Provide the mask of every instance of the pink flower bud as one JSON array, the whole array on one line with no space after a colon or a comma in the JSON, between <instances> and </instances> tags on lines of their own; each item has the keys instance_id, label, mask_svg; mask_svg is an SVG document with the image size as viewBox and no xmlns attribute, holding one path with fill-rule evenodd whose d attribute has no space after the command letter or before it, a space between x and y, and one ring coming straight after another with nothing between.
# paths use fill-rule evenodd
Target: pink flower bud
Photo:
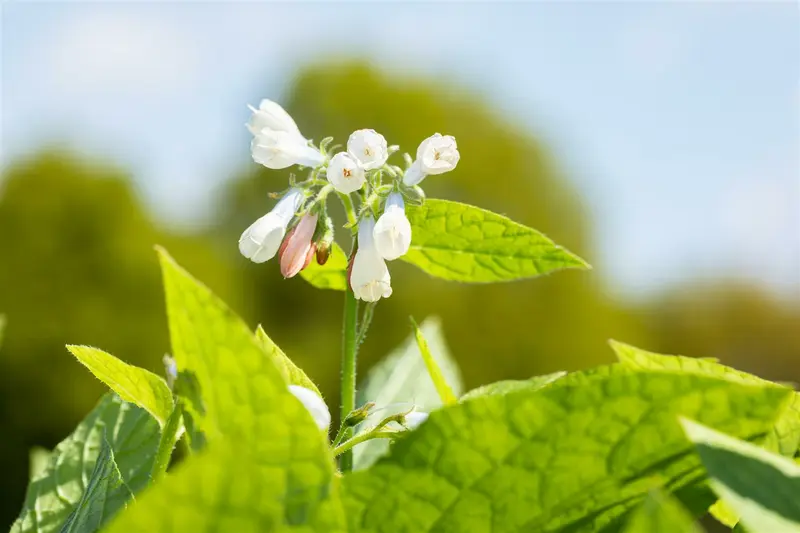
<instances>
[{"instance_id":1,"label":"pink flower bud","mask_svg":"<svg viewBox=\"0 0 800 533\"><path fill-rule=\"evenodd\" d=\"M311 241L314 235L318 219L318 215L314 214L305 214L298 224L290 233L284 241L281 247L280 258L281 273L286 278L290 278L294 276L307 266L310 261L315 249Z\"/></svg>"}]
</instances>

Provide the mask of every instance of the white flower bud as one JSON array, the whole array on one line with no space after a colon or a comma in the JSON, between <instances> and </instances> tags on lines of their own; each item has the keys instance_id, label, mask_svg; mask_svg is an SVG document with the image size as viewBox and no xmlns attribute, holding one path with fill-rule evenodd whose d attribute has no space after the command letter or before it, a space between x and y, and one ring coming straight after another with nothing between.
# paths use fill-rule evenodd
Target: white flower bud
<instances>
[{"instance_id":1,"label":"white flower bud","mask_svg":"<svg viewBox=\"0 0 800 533\"><path fill-rule=\"evenodd\" d=\"M437 133L422 142L418 148L417 155L417 160L420 164L420 170L427 175L434 175L443 173L454 169L459 161L460 155L458 151L456 141L453 136L443 136Z\"/></svg>"},{"instance_id":2,"label":"white flower bud","mask_svg":"<svg viewBox=\"0 0 800 533\"><path fill-rule=\"evenodd\" d=\"M327 170L327 178L337 191L345 194L357 191L362 188L366 180L364 171L352 157L343 151L333 156L329 163Z\"/></svg>"},{"instance_id":3,"label":"white flower bud","mask_svg":"<svg viewBox=\"0 0 800 533\"><path fill-rule=\"evenodd\" d=\"M402 193L391 193L387 199L384 212L378 220L373 231L374 243L380 255L386 260L394 260L407 253L411 242L412 232L409 221L405 214Z\"/></svg>"},{"instance_id":4,"label":"white flower bud","mask_svg":"<svg viewBox=\"0 0 800 533\"><path fill-rule=\"evenodd\" d=\"M328 407L322 398L313 391L304 387L296 385L289 385L290 392L300 401L310 414L320 430L327 430L331 421L331 416Z\"/></svg>"},{"instance_id":5,"label":"white flower bud","mask_svg":"<svg viewBox=\"0 0 800 533\"><path fill-rule=\"evenodd\" d=\"M248 106L253 113L250 122L246 125L253 135L257 135L265 128L275 131L281 131L300 135L300 131L292 118L280 105L273 101L267 99L263 99L260 104L258 109Z\"/></svg>"},{"instance_id":6,"label":"white flower bud","mask_svg":"<svg viewBox=\"0 0 800 533\"><path fill-rule=\"evenodd\" d=\"M382 135L371 129L362 129L354 132L350 135L347 145L347 150L351 156L355 159L364 170L371 170L379 168L387 161L389 153L386 140Z\"/></svg>"},{"instance_id":7,"label":"white flower bud","mask_svg":"<svg viewBox=\"0 0 800 533\"><path fill-rule=\"evenodd\" d=\"M405 415L405 425L409 430L413 430L418 427L428 419L429 415L428 413L416 411L413 411Z\"/></svg>"},{"instance_id":8,"label":"white flower bud","mask_svg":"<svg viewBox=\"0 0 800 533\"><path fill-rule=\"evenodd\" d=\"M265 128L256 134L251 144L251 150L254 161L271 169L282 169L294 165L300 165L314 168L321 165L326 158L315 148L308 145L307 140L298 133L274 130Z\"/></svg>"},{"instance_id":9,"label":"white flower bud","mask_svg":"<svg viewBox=\"0 0 800 533\"><path fill-rule=\"evenodd\" d=\"M373 239L374 221L371 217L367 216L360 223L358 231L358 248L354 258L350 276L350 284L356 298L369 302L375 302L382 298L388 298L392 293L390 273L383 259L378 252Z\"/></svg>"},{"instance_id":10,"label":"white flower bud","mask_svg":"<svg viewBox=\"0 0 800 533\"><path fill-rule=\"evenodd\" d=\"M285 195L271 211L256 221L244 231L239 240L239 247L241 254L256 263L262 263L270 259L277 253L286 232L286 228L303 201L303 191L298 188L293 188Z\"/></svg>"},{"instance_id":11,"label":"white flower bud","mask_svg":"<svg viewBox=\"0 0 800 533\"><path fill-rule=\"evenodd\" d=\"M406 171L403 178L403 183L408 186L411 187L416 185L423 180L427 176L422 171L421 165L419 160L415 160L409 167Z\"/></svg>"}]
</instances>

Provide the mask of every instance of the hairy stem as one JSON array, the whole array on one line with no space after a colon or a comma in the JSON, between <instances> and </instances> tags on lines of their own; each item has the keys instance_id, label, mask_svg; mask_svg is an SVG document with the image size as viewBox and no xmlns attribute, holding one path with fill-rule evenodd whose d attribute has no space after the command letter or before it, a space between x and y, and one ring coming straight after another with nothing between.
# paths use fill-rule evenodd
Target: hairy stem
<instances>
[{"instance_id":1,"label":"hairy stem","mask_svg":"<svg viewBox=\"0 0 800 533\"><path fill-rule=\"evenodd\" d=\"M161 436L151 474L152 481L157 481L165 474L171 458L182 424L182 411L179 403L176 403L171 414L162 430Z\"/></svg>"},{"instance_id":2,"label":"hairy stem","mask_svg":"<svg viewBox=\"0 0 800 533\"><path fill-rule=\"evenodd\" d=\"M334 448L333 453L335 456L342 455L342 458L352 454L352 448L358 444L372 439L381 438L392 438L396 436L398 432L390 431L370 431L361 434L344 442L340 445Z\"/></svg>"},{"instance_id":3,"label":"hairy stem","mask_svg":"<svg viewBox=\"0 0 800 533\"><path fill-rule=\"evenodd\" d=\"M344 421L348 414L355 409L356 387L357 326L358 308L358 302L349 286L345 294L345 296L341 382L341 420ZM352 470L352 452L343 454L340 460L340 468L343 473ZM347 439L352 436L353 428L347 428L342 438Z\"/></svg>"}]
</instances>

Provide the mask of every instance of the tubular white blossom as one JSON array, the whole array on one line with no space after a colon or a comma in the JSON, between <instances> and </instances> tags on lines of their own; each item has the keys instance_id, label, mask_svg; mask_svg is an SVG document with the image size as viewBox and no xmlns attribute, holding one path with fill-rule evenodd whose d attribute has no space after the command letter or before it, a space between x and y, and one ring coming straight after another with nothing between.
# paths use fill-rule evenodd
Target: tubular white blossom
<instances>
[{"instance_id":1,"label":"tubular white blossom","mask_svg":"<svg viewBox=\"0 0 800 533\"><path fill-rule=\"evenodd\" d=\"M303 198L303 191L298 188L293 188L281 199L271 211L256 221L244 231L239 240L239 247L241 254L256 263L262 263L274 257L281 245L287 226L300 206Z\"/></svg>"},{"instance_id":2,"label":"tubular white blossom","mask_svg":"<svg viewBox=\"0 0 800 533\"><path fill-rule=\"evenodd\" d=\"M417 155L417 159L420 163L422 172L428 175L434 175L439 174L453 170L456 166L460 158L455 138L449 135L443 136L436 132L434 135L424 140L418 148Z\"/></svg>"},{"instance_id":3,"label":"tubular white blossom","mask_svg":"<svg viewBox=\"0 0 800 533\"><path fill-rule=\"evenodd\" d=\"M358 190L362 188L366 180L364 170L359 165L351 156L344 152L340 152L333 156L329 163L327 170L327 179L334 187L339 192L347 194Z\"/></svg>"},{"instance_id":4,"label":"tubular white blossom","mask_svg":"<svg viewBox=\"0 0 800 533\"><path fill-rule=\"evenodd\" d=\"M410 223L405 214L402 193L391 193L387 199L384 212L378 220L373 231L374 243L380 255L386 260L394 260L407 253L411 242L412 234Z\"/></svg>"},{"instance_id":5,"label":"tubular white blossom","mask_svg":"<svg viewBox=\"0 0 800 533\"><path fill-rule=\"evenodd\" d=\"M417 411L413 411L405 415L405 425L408 429L413 430L418 427L428 419L429 415L428 413Z\"/></svg>"},{"instance_id":6,"label":"tubular white blossom","mask_svg":"<svg viewBox=\"0 0 800 533\"><path fill-rule=\"evenodd\" d=\"M423 180L427 176L422 171L421 165L418 159L412 163L412 164L406 171L403 178L403 183L410 187L416 185Z\"/></svg>"},{"instance_id":7,"label":"tubular white blossom","mask_svg":"<svg viewBox=\"0 0 800 533\"><path fill-rule=\"evenodd\" d=\"M265 128L276 131L281 131L300 135L299 129L290 115L277 103L268 99L263 99L260 104L258 109L248 105L253 114L247 126L253 135L257 135Z\"/></svg>"},{"instance_id":8,"label":"tubular white blossom","mask_svg":"<svg viewBox=\"0 0 800 533\"><path fill-rule=\"evenodd\" d=\"M254 161L271 169L282 169L296 164L314 168L320 166L324 161L324 157L316 148L309 146L306 140L298 133L279 131L265 128L256 134L251 144L251 150Z\"/></svg>"},{"instance_id":9,"label":"tubular white blossom","mask_svg":"<svg viewBox=\"0 0 800 533\"><path fill-rule=\"evenodd\" d=\"M358 248L354 259L350 276L350 284L356 298L369 302L375 302L382 298L388 298L392 293L390 273L383 259L378 252L373 239L373 232L375 225L374 220L368 216L360 222L358 232Z\"/></svg>"},{"instance_id":10,"label":"tubular white blossom","mask_svg":"<svg viewBox=\"0 0 800 533\"><path fill-rule=\"evenodd\" d=\"M322 398L313 391L304 387L296 385L289 385L290 392L301 402L311 415L320 430L327 430L330 424L331 416L328 407Z\"/></svg>"},{"instance_id":11,"label":"tubular white blossom","mask_svg":"<svg viewBox=\"0 0 800 533\"><path fill-rule=\"evenodd\" d=\"M384 136L371 129L364 129L353 132L349 137L347 145L347 150L351 156L355 159L364 170L371 170L379 168L386 163L389 154L386 140Z\"/></svg>"}]
</instances>

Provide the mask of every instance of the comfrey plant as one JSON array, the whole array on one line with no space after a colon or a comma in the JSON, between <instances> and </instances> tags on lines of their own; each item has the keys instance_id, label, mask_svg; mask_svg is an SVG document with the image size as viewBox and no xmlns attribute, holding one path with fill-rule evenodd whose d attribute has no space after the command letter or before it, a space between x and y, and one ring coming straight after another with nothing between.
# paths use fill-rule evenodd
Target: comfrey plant
<instances>
[{"instance_id":1,"label":"comfrey plant","mask_svg":"<svg viewBox=\"0 0 800 533\"><path fill-rule=\"evenodd\" d=\"M304 181L293 178L271 211L246 228L238 243L242 255L259 264L277 256L284 278L299 275L315 287L344 292L341 399L338 428L316 384L259 327L254 331L159 248L173 353L164 357L166 379L92 347L68 346L69 351L111 390L81 424L37 466L13 532L228 533L285 531L354 533L495 532L698 532L697 518L708 512L728 527L755 533L800 532L800 396L792 389L725 366L714 360L656 354L611 341L618 362L589 370L491 383L464 393L456 363L449 357L436 321L412 322L412 335L404 345L371 370L356 390L356 352L365 337L377 302L393 293L387 261L405 260L438 279L472 283L507 282L567 268L587 268L586 263L534 230L477 207L426 197L420 186L425 177L455 170L460 157L454 137L436 134L424 140L402 170L388 161L396 149L374 130L358 130L349 137L346 151L335 152L327 138L315 148L280 105L265 99L250 119L253 160L271 169L308 168ZM351 237L348 256L336 242L327 203L334 196L344 205ZM177 442L185 444L182 460L167 472Z\"/></svg>"}]
</instances>

